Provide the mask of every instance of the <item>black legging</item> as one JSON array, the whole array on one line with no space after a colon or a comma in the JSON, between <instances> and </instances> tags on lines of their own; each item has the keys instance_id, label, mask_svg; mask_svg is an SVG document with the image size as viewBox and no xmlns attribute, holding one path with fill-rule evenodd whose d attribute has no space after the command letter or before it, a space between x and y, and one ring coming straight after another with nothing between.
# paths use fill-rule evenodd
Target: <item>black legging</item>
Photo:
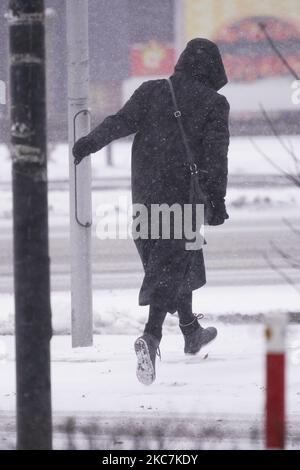
<instances>
[{"instance_id":1,"label":"black legging","mask_svg":"<svg viewBox=\"0 0 300 470\"><path fill-rule=\"evenodd\" d=\"M162 327L167 314L166 312L156 305L155 303L150 304L148 320L145 326L144 333L148 333L153 335L160 340L162 336ZM184 325L187 324L194 320L194 316L192 312L192 291L178 297L177 309L179 318L180 325Z\"/></svg>"}]
</instances>

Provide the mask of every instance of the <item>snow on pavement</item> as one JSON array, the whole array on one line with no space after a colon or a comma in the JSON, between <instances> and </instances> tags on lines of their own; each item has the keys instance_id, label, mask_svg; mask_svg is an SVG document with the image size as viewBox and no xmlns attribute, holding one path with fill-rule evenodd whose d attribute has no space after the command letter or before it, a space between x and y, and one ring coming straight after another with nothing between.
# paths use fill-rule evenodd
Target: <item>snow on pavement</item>
<instances>
[{"instance_id":1,"label":"snow on pavement","mask_svg":"<svg viewBox=\"0 0 300 470\"><path fill-rule=\"evenodd\" d=\"M239 137L231 136L228 156L229 170L229 174L280 174L280 172L261 156L259 152L256 150L248 137ZM118 142L114 142L112 146L112 155L114 166L109 168L106 163L106 150L105 148L93 155L91 159L92 165L92 173L94 178L101 176L107 177L116 176L126 176L130 174L131 154L132 141L123 139ZM65 143L58 143L48 148L48 176L50 181L67 180L69 176L69 160L68 145ZM287 158L287 153L274 136L255 136L254 140L257 146L267 154L271 156L274 163L285 171L295 173L295 166L292 158ZM0 144L1 166L0 182L7 182L11 181L11 162L8 146ZM281 136L288 148L299 148L299 136L291 136Z\"/></svg>"},{"instance_id":2,"label":"snow on pavement","mask_svg":"<svg viewBox=\"0 0 300 470\"><path fill-rule=\"evenodd\" d=\"M224 420L231 421L231 426L238 431L241 422L245 421L258 427L261 432L264 404L264 338L262 325L226 325L217 322L219 334L215 342L206 348L198 356L190 357L183 355L183 338L177 334L164 336L161 345L162 361L157 360L157 380L151 387L144 386L138 382L135 376L136 361L133 349L134 335L95 335L94 346L90 348L71 349L70 336L54 336L52 340L52 388L54 417L62 412L66 416L86 416L92 420L93 416L108 416L152 418L167 416L176 418L184 416L198 417L215 424ZM287 408L288 418L299 430L300 420L300 344L299 339L300 325L290 325L288 338L287 377ZM2 336L0 340L0 409L2 413L15 413L15 389L14 338L10 336ZM208 351L208 358L204 358ZM295 436L290 435L290 440Z\"/></svg>"},{"instance_id":3,"label":"snow on pavement","mask_svg":"<svg viewBox=\"0 0 300 470\"><path fill-rule=\"evenodd\" d=\"M234 322L247 321L254 317L274 311L300 313L300 300L299 293L291 286L287 284L277 284L279 285L251 286L206 286L194 292L193 308L195 312L205 314L208 319L222 318ZM138 307L138 289L105 289L93 291L93 302L94 332L104 334L140 334L146 320L148 311L147 307ZM70 334L71 314L71 296L70 291L56 291L51 293L52 316L54 333L59 334ZM14 295L3 293L0 297L0 334L14 334ZM178 320L176 315L169 315L166 320L165 327L166 334L176 332Z\"/></svg>"},{"instance_id":4,"label":"snow on pavement","mask_svg":"<svg viewBox=\"0 0 300 470\"><path fill-rule=\"evenodd\" d=\"M300 193L297 187L289 186L280 186L272 188L268 187L264 188L256 187L252 188L244 187L229 187L227 191L226 202L231 218L236 220L248 218L278 218L290 216L293 220L298 219L298 208L300 204ZM129 189L120 189L104 190L94 189L92 192L92 199L93 221L94 225L100 218L101 213L99 209L107 211L106 219L109 220L116 217L116 210L119 215L118 219L122 225L131 209L131 194ZM50 190L48 196L49 204L49 218L50 226L69 226L69 193L67 188L60 190ZM4 189L0 187L0 218L1 226L6 226L11 227L12 223L12 193L10 189Z\"/></svg>"}]
</instances>

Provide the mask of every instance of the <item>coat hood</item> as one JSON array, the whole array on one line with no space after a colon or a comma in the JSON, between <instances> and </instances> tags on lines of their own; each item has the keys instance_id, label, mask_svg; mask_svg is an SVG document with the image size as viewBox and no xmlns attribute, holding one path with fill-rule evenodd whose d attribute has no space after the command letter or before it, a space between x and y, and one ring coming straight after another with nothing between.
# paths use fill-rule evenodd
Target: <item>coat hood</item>
<instances>
[{"instance_id":1,"label":"coat hood","mask_svg":"<svg viewBox=\"0 0 300 470\"><path fill-rule=\"evenodd\" d=\"M175 67L175 72L182 72L189 76L195 77L200 81L205 83L217 91L221 89L228 81L222 59L218 46L211 41L203 38L195 38L187 43L186 47L180 56Z\"/></svg>"}]
</instances>

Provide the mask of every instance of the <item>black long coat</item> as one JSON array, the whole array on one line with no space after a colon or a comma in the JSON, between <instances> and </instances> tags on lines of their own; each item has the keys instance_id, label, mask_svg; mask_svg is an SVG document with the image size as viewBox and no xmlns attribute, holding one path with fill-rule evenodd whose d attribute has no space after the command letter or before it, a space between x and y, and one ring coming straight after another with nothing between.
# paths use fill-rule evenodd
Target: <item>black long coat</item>
<instances>
[{"instance_id":1,"label":"black long coat","mask_svg":"<svg viewBox=\"0 0 300 470\"><path fill-rule=\"evenodd\" d=\"M141 85L118 113L108 117L88 135L94 153L114 140L135 133L132 151L132 202L148 205L154 203L187 203L189 177L184 166L186 160L185 151L178 129L169 88L165 79L146 81ZM229 140L228 121L229 105L225 97L216 92L228 82L219 51L215 44L205 39L195 39L190 41L178 60L174 73L171 77L185 129L192 149L199 167L208 171L206 180L202 182L212 201L222 201L226 195L227 177L227 155ZM185 250L184 240L148 239L137 239L135 242L144 267L145 274L139 297L139 305L157 303L171 313L177 311L176 299L179 294L194 290L206 284L205 268L202 250Z\"/></svg>"}]
</instances>

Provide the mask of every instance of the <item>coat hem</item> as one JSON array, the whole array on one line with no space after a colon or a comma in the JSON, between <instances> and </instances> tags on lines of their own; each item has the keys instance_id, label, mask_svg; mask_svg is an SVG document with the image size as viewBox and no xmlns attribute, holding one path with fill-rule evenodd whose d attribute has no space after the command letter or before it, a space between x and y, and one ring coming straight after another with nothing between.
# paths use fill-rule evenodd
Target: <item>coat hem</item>
<instances>
[{"instance_id":1,"label":"coat hem","mask_svg":"<svg viewBox=\"0 0 300 470\"><path fill-rule=\"evenodd\" d=\"M165 310L169 313L174 314L177 310L177 306L172 303L172 304L167 302L165 303L156 302L156 304L161 304L161 308ZM146 298L141 299L139 296L139 303L138 301L139 306L147 306L151 304L151 295ZM194 287L187 291L185 293L192 292L202 287L207 283L206 278L202 283Z\"/></svg>"}]
</instances>

